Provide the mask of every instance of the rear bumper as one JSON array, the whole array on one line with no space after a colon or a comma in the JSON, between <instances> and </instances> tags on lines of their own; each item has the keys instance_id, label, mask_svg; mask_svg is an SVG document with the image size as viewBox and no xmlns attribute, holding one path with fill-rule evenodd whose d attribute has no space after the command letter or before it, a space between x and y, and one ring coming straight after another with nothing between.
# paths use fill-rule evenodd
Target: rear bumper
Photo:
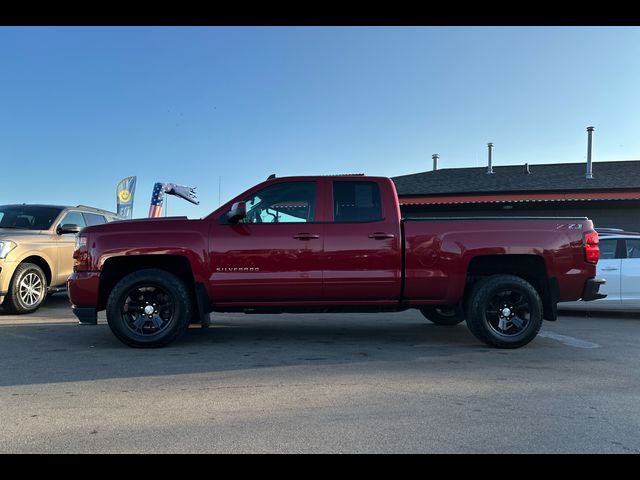
<instances>
[{"instance_id":1,"label":"rear bumper","mask_svg":"<svg viewBox=\"0 0 640 480\"><path fill-rule=\"evenodd\" d=\"M81 325L97 325L97 309L89 307L80 307L72 306L72 310L74 314L78 319Z\"/></svg>"},{"instance_id":2,"label":"rear bumper","mask_svg":"<svg viewBox=\"0 0 640 480\"><path fill-rule=\"evenodd\" d=\"M605 298L606 294L599 293L600 285L605 284L606 280L602 278L592 278L587 280L584 289L582 296L582 301L590 301Z\"/></svg>"}]
</instances>

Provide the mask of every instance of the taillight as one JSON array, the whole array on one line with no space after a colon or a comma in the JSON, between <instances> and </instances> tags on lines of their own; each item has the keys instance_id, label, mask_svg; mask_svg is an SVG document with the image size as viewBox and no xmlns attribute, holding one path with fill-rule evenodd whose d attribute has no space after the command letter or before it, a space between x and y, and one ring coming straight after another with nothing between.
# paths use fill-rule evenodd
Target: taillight
<instances>
[{"instance_id":1,"label":"taillight","mask_svg":"<svg viewBox=\"0 0 640 480\"><path fill-rule=\"evenodd\" d=\"M79 233L76 237L75 248L73 255L74 263L73 271L89 271L91 266L90 263L91 263L89 254L87 246L87 236Z\"/></svg>"},{"instance_id":2,"label":"taillight","mask_svg":"<svg viewBox=\"0 0 640 480\"><path fill-rule=\"evenodd\" d=\"M599 249L599 240L598 233L594 231L584 234L585 246L585 258L586 262L594 264L598 262L600 254Z\"/></svg>"}]
</instances>

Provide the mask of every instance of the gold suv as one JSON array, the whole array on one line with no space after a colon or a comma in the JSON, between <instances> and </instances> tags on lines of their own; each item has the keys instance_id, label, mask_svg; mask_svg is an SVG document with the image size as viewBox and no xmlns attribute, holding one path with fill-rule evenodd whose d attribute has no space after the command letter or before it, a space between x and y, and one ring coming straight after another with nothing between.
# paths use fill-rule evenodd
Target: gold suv
<instances>
[{"instance_id":1,"label":"gold suv","mask_svg":"<svg viewBox=\"0 0 640 480\"><path fill-rule=\"evenodd\" d=\"M73 253L76 235L83 227L122 219L114 213L81 205L75 207L47 205L0 205L0 302L6 312L17 313L30 313L38 309L48 293L65 290L66 282L73 269Z\"/></svg>"}]
</instances>

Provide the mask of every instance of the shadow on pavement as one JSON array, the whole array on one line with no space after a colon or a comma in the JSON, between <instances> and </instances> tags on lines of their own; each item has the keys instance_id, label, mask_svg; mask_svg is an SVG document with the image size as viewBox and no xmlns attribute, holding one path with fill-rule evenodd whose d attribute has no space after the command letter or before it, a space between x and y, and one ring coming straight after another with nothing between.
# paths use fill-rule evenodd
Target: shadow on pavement
<instances>
[{"instance_id":1,"label":"shadow on pavement","mask_svg":"<svg viewBox=\"0 0 640 480\"><path fill-rule=\"evenodd\" d=\"M71 305L66 292L62 292L60 293L52 294L47 297L40 308L31 314L26 314L16 315L5 311L1 304L0 307L0 320L8 316L14 316L18 320L41 317L45 316L50 317L58 312L59 316L68 316L72 319L74 318L71 312Z\"/></svg>"},{"instance_id":2,"label":"shadow on pavement","mask_svg":"<svg viewBox=\"0 0 640 480\"><path fill-rule=\"evenodd\" d=\"M161 349L135 349L124 346L113 335L108 326L102 322L97 326L82 326L64 323L42 324L0 324L0 386L182 374L191 374L272 367L307 365L315 366L370 362L402 362L405 369L408 362L433 356L441 368L447 357L490 352L494 355L506 355L512 352L494 350L479 343L470 333L464 323L453 327L441 327L428 323L416 312L415 316L405 314L387 314L259 315L227 314L213 317L213 326L206 330L194 325L175 343Z\"/></svg>"},{"instance_id":3,"label":"shadow on pavement","mask_svg":"<svg viewBox=\"0 0 640 480\"><path fill-rule=\"evenodd\" d=\"M98 326L79 326L71 313L66 295L58 294L48 299L44 309L30 315L0 317L0 386L38 384L154 376L209 373L279 367L306 366L315 369L367 362L379 362L380 368L391 369L419 368L440 371L472 363L482 368L484 364L489 370L511 361L528 364L527 368L554 368L546 365L566 347L556 341L540 337L522 349L510 350L493 349L482 344L473 337L464 323L451 327L442 327L429 323L415 310L397 313L357 314L246 315L242 314L212 314L212 328L202 329L195 324L178 340L169 346L158 349L135 349L124 346L113 335L103 319ZM574 333L585 326L579 317L609 316L601 322L610 325L618 318L638 318L638 315L573 312ZM576 351L571 352L571 361L578 361L581 355L594 354ZM587 324L591 331L600 331L599 324ZM545 328L557 329L553 322L545 322Z\"/></svg>"}]
</instances>

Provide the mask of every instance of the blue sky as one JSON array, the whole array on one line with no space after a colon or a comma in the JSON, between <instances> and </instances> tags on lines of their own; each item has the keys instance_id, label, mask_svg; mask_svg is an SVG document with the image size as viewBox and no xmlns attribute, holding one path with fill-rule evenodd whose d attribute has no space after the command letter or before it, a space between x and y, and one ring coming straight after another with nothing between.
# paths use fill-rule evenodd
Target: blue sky
<instances>
[{"instance_id":1,"label":"blue sky","mask_svg":"<svg viewBox=\"0 0 640 480\"><path fill-rule=\"evenodd\" d=\"M440 153L440 168L483 165L486 160L486 142L494 142L494 165L585 161L587 125L594 125L594 161L640 159L640 27L24 27L0 27L0 203L79 203L115 210L115 186L123 176L138 176L134 217L146 217L154 182L171 182L197 187L199 207L170 196L169 214L200 218L218 207L220 177L222 203L275 172L278 176L362 172L373 175L395 176L431 169L431 153Z\"/></svg>"}]
</instances>

